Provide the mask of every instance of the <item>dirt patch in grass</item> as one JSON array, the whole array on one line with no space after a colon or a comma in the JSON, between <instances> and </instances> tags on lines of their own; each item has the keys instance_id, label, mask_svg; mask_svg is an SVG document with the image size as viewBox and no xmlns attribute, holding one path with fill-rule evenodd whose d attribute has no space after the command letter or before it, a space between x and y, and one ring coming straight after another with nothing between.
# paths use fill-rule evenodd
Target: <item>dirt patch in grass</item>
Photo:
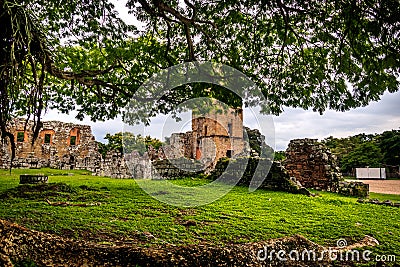
<instances>
[{"instance_id":1,"label":"dirt patch in grass","mask_svg":"<svg viewBox=\"0 0 400 267\"><path fill-rule=\"evenodd\" d=\"M15 199L19 199L41 201L45 202L50 205L59 206L89 206L100 205L100 201L110 198L109 190L83 185L75 187L65 183L50 183L48 184L37 184L33 185L29 184L20 185L14 188L9 189L0 194L0 200Z\"/></svg>"},{"instance_id":2,"label":"dirt patch in grass","mask_svg":"<svg viewBox=\"0 0 400 267\"><path fill-rule=\"evenodd\" d=\"M56 196L68 194L76 194L77 190L73 187L67 184L63 183L50 183L48 184L42 184L32 185L28 184L20 185L14 188L9 189L0 195L0 199L17 198L31 199L35 199L47 197L52 196Z\"/></svg>"}]
</instances>

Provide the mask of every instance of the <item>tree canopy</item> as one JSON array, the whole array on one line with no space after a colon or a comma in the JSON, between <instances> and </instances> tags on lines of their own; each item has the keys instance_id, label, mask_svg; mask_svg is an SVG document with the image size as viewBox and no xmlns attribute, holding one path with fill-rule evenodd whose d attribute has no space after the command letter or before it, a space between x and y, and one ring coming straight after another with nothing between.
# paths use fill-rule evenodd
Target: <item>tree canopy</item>
<instances>
[{"instance_id":1,"label":"tree canopy","mask_svg":"<svg viewBox=\"0 0 400 267\"><path fill-rule=\"evenodd\" d=\"M345 138L340 138L328 137L321 142L325 143L338 158L341 169L343 172L350 173L354 168L363 167L387 167L391 171L398 172L400 165L400 130L393 130L389 131L385 131L380 134L359 134Z\"/></svg>"},{"instance_id":2,"label":"tree canopy","mask_svg":"<svg viewBox=\"0 0 400 267\"><path fill-rule=\"evenodd\" d=\"M78 109L78 119L88 115L93 121L115 118L134 95L139 86L156 72L182 62L193 61L210 61L226 64L241 71L256 83L268 101L269 109L278 115L285 106L308 108L321 112L328 108L343 111L378 100L385 91L396 92L399 88L400 44L400 3L396 0L348 0L338 1L300 0L251 0L209 1L124 0L132 19L138 20L144 27L140 30L122 21L111 0L0 0L0 107L0 129L2 138L8 137L13 145L13 138L5 126L14 117L24 115L35 120L35 137L38 133L42 112L49 108L56 108L67 113L74 109ZM160 101L159 112L169 111L169 105L194 97L211 95L223 96L228 103L230 99L218 88L206 92L203 85L186 85L167 93Z\"/></svg>"},{"instance_id":3,"label":"tree canopy","mask_svg":"<svg viewBox=\"0 0 400 267\"><path fill-rule=\"evenodd\" d=\"M114 151L120 153L131 153L132 151L136 151L142 155L146 152L149 146L151 146L157 150L164 144L156 138L153 138L149 136L144 137L140 135L135 135L130 132L117 132L119 133L111 134L107 133L104 139L108 140L106 145L98 141L99 151L104 158L109 151Z\"/></svg>"}]
</instances>

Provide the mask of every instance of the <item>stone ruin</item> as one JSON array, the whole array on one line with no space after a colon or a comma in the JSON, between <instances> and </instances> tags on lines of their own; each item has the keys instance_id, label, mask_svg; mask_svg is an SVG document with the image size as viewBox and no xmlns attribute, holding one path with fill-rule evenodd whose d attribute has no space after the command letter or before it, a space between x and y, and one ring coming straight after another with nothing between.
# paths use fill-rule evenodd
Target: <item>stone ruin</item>
<instances>
[{"instance_id":1,"label":"stone ruin","mask_svg":"<svg viewBox=\"0 0 400 267\"><path fill-rule=\"evenodd\" d=\"M164 145L157 150L150 146L144 154L140 155L136 151L126 155L113 151L108 153L102 162L102 166L96 173L96 175L103 175L118 178L150 178L157 179L161 177L168 178L180 176L189 176L197 173L201 170L207 172L211 171L215 166L218 160L225 157L229 158L238 156L245 150L248 145L244 140L243 135L243 116L242 109L226 108L220 107L216 104L217 108L214 107L205 113L194 111L192 113L192 130L185 133L173 133L169 140L169 144Z\"/></svg>"},{"instance_id":2,"label":"stone ruin","mask_svg":"<svg viewBox=\"0 0 400 267\"><path fill-rule=\"evenodd\" d=\"M261 177L262 181L258 188L288 192L298 194L304 194L309 196L314 195L292 176L288 172L282 165L280 162L274 162L267 158L253 157L239 157L234 159L220 159L217 163L215 169L211 172L210 177L213 180L219 179L219 180L229 184L234 183L238 185L251 186L252 180L254 179L259 180ZM267 166L271 166L268 169Z\"/></svg>"},{"instance_id":3,"label":"stone ruin","mask_svg":"<svg viewBox=\"0 0 400 267\"><path fill-rule=\"evenodd\" d=\"M85 169L93 172L100 167L101 160L101 156L98 150L97 144L89 126L70 123L65 123L57 121L44 121L37 138L32 145L33 134L32 130L33 122L29 121L25 126L25 119L17 119L8 124L8 130L14 135L16 147L16 156L13 162L13 168L38 168L47 167L59 169ZM11 159L11 147L7 139L0 145L0 168L9 168Z\"/></svg>"},{"instance_id":4,"label":"stone ruin","mask_svg":"<svg viewBox=\"0 0 400 267\"><path fill-rule=\"evenodd\" d=\"M147 151L142 156L136 151L123 155L122 153L114 151L109 151L102 161L101 166L97 171L93 173L94 175L125 179L126 178L160 179L173 179L179 177L192 176L203 172L205 168L204 164L194 160L185 158L184 157L167 159L161 147L157 150L150 146Z\"/></svg>"},{"instance_id":5,"label":"stone ruin","mask_svg":"<svg viewBox=\"0 0 400 267\"><path fill-rule=\"evenodd\" d=\"M151 178L156 179L162 177L167 178L176 177L180 175L192 175L199 172L200 169L208 173L214 169L219 159L224 158L233 158L239 156L248 148L248 144L243 137L243 111L239 108L230 108L222 107L216 102L214 107L206 112L192 111L192 130L185 133L172 133L168 143L157 150L150 146L144 154L140 156L136 151L129 154L122 155L114 151L107 154L103 161L102 168L95 174L108 176L116 178Z\"/></svg>"},{"instance_id":6,"label":"stone ruin","mask_svg":"<svg viewBox=\"0 0 400 267\"><path fill-rule=\"evenodd\" d=\"M98 151L98 146L92 133L90 126L56 121L45 121L39 132L39 136L32 145L33 134L32 130L33 122L29 120L25 128L25 119L17 119L10 123L8 130L14 135L16 147L16 156L13 161L13 168L39 168L48 167L56 169L83 169L91 171L95 175L116 178L142 178L155 179L163 177L170 178L186 175L192 175L204 169L203 165L195 160L182 158L181 154L189 156L183 149L190 140L182 138L185 134L172 134L172 145L163 147L157 150L150 146L145 154L141 155L135 151L125 155L116 151L108 151L104 158ZM10 167L11 155L10 141L6 140L0 145L0 169L6 169Z\"/></svg>"},{"instance_id":7,"label":"stone ruin","mask_svg":"<svg viewBox=\"0 0 400 267\"><path fill-rule=\"evenodd\" d=\"M284 161L284 165L290 175L296 178L301 184L307 188L311 188L319 190L323 190L336 192L338 190L339 182L342 178L341 172L337 164L337 159L324 144L319 143L317 139L309 139L299 139L291 140L286 151L286 160Z\"/></svg>"},{"instance_id":8,"label":"stone ruin","mask_svg":"<svg viewBox=\"0 0 400 267\"><path fill-rule=\"evenodd\" d=\"M33 132L32 131L33 122L29 120L25 128L25 119L16 119L9 124L8 129L14 136L14 140L16 145L16 156L13 162L12 168L39 168L48 167L56 169L84 169L90 171L95 175L106 176L114 178L130 178L134 177L151 178L151 162L146 156L142 157L136 151L129 155L128 161L135 165L132 176L121 153L114 151L109 151L103 158L98 151L98 146L92 133L90 126L56 121L45 121L39 132L38 137L32 145ZM6 169L10 167L11 153L11 148L10 143L7 139L0 145L0 169Z\"/></svg>"},{"instance_id":9,"label":"stone ruin","mask_svg":"<svg viewBox=\"0 0 400 267\"><path fill-rule=\"evenodd\" d=\"M13 168L36 168L47 167L59 169L83 169L91 171L95 175L117 178L143 178L154 179L165 178L170 179L182 176L189 176L214 170L218 161L225 158L239 158L248 145L243 139L243 126L240 122L242 113L232 109L230 114L210 114L213 119L193 116L192 121L192 131L185 133L176 133L171 135L170 144L164 146L157 150L150 146L143 156L135 151L124 155L115 151L110 151L102 158L91 130L90 126L56 121L50 121L44 122L37 139L32 146L32 121L28 122L25 129L25 119L17 119L10 124L9 131L15 136L16 150L16 157L13 162ZM282 163L289 176L306 188L336 192L340 192L346 195L356 195L364 197L368 195L368 184L344 182L336 162L336 158L325 145L320 143L315 139L295 139L290 142L286 153L287 159ZM0 146L0 168L6 169L10 167L11 148L7 141ZM231 119L232 114L238 118ZM235 141L230 142L230 138Z\"/></svg>"},{"instance_id":10,"label":"stone ruin","mask_svg":"<svg viewBox=\"0 0 400 267\"><path fill-rule=\"evenodd\" d=\"M189 131L185 133L172 133L170 138L169 141L169 145L164 145L163 147L163 151L162 156L166 158L182 158L180 157L189 158L193 158L193 131ZM160 157L162 155L157 155Z\"/></svg>"},{"instance_id":11,"label":"stone ruin","mask_svg":"<svg viewBox=\"0 0 400 267\"><path fill-rule=\"evenodd\" d=\"M124 155L116 151L109 151L103 159L98 151L97 144L92 134L90 126L54 121L44 122L37 139L32 146L32 128L33 122L29 121L26 128L24 119L17 119L9 125L10 132L14 135L17 146L16 157L13 162L13 168L36 168L47 167L61 169L87 169L95 174L117 178L157 178L159 174L166 177L181 174L181 165L187 170L186 174L197 173L199 168L209 172L214 168L218 160L225 157L230 158L241 155L248 146L243 137L243 112L241 108L226 108L215 102L208 111L204 112L193 110L192 115L192 130L185 133L175 133L171 135L169 144L165 145L160 149L156 150L150 146L144 155L134 152ZM7 142L2 145L0 152L0 168L10 168L11 147Z\"/></svg>"},{"instance_id":12,"label":"stone ruin","mask_svg":"<svg viewBox=\"0 0 400 267\"><path fill-rule=\"evenodd\" d=\"M286 151L286 160L284 161L284 165L290 175L296 178L304 187L320 190L324 190L339 193L346 196L368 197L369 193L369 185L361 182L350 182L344 181L340 170L337 164L337 159L325 145L317 141L317 139L309 139L299 139L291 140Z\"/></svg>"},{"instance_id":13,"label":"stone ruin","mask_svg":"<svg viewBox=\"0 0 400 267\"><path fill-rule=\"evenodd\" d=\"M281 190L291 192L299 192L310 194L305 188L335 192L350 196L368 197L369 191L368 185L358 182L344 182L336 158L325 145L320 143L315 139L297 139L291 141L286 152L287 158L282 165L273 161L271 169L261 187L267 189ZM165 147L156 150L150 146L143 156L136 152L126 155L122 160L122 155L114 152L107 156L103 162L103 166L97 174L118 178L132 178L171 179L203 173L208 170L206 165L199 161L181 156L185 151L181 146L167 146L170 152L164 153ZM224 173L228 162L233 161L233 168L223 175L235 177L234 172L245 172L239 183L243 185L248 185L259 162L270 161L270 159L262 159L258 157L243 158L239 155L231 159L221 156L216 165L210 172L212 179L216 179ZM172 138L177 139L172 144L187 144L187 135L173 134ZM167 158L166 153L170 153ZM249 164L245 165L248 160Z\"/></svg>"},{"instance_id":14,"label":"stone ruin","mask_svg":"<svg viewBox=\"0 0 400 267\"><path fill-rule=\"evenodd\" d=\"M123 156L122 153L112 150L113 151L108 151L105 156L106 157L102 157L102 159L101 163L97 169L91 174L98 176L102 176L114 178L131 178L130 171L127 167Z\"/></svg>"}]
</instances>

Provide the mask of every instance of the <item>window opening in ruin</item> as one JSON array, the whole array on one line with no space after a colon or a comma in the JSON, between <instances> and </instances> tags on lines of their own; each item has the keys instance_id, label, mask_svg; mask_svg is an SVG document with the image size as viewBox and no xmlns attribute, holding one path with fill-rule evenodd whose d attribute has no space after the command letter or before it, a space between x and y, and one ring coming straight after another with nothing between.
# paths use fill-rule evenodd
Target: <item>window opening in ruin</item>
<instances>
[{"instance_id":1,"label":"window opening in ruin","mask_svg":"<svg viewBox=\"0 0 400 267\"><path fill-rule=\"evenodd\" d=\"M25 133L21 131L22 132L17 132L17 142L24 142L25 137Z\"/></svg>"},{"instance_id":2,"label":"window opening in ruin","mask_svg":"<svg viewBox=\"0 0 400 267\"><path fill-rule=\"evenodd\" d=\"M50 144L51 142L51 134L45 134L44 139L44 143L46 144Z\"/></svg>"},{"instance_id":3,"label":"window opening in ruin","mask_svg":"<svg viewBox=\"0 0 400 267\"><path fill-rule=\"evenodd\" d=\"M230 150L227 150L226 155L229 159L230 158L232 157L232 152L234 151Z\"/></svg>"},{"instance_id":4,"label":"window opening in ruin","mask_svg":"<svg viewBox=\"0 0 400 267\"><path fill-rule=\"evenodd\" d=\"M207 135L208 129L207 125L206 127L205 125L204 132L205 132L204 135Z\"/></svg>"},{"instance_id":5,"label":"window opening in ruin","mask_svg":"<svg viewBox=\"0 0 400 267\"><path fill-rule=\"evenodd\" d=\"M228 135L231 136L232 134L232 123L228 123Z\"/></svg>"},{"instance_id":6,"label":"window opening in ruin","mask_svg":"<svg viewBox=\"0 0 400 267\"><path fill-rule=\"evenodd\" d=\"M74 146L79 145L80 141L80 129L79 129L75 127L70 130L69 140L69 144L70 146Z\"/></svg>"},{"instance_id":7,"label":"window opening in ruin","mask_svg":"<svg viewBox=\"0 0 400 267\"><path fill-rule=\"evenodd\" d=\"M71 146L75 146L76 145L76 141L77 137L75 136L70 136L70 144Z\"/></svg>"}]
</instances>

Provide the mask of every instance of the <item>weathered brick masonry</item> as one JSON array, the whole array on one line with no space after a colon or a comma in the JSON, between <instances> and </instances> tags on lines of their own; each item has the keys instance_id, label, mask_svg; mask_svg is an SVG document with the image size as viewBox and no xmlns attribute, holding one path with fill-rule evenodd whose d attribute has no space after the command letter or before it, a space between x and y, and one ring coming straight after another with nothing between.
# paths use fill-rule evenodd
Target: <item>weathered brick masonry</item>
<instances>
[{"instance_id":1,"label":"weathered brick masonry","mask_svg":"<svg viewBox=\"0 0 400 267\"><path fill-rule=\"evenodd\" d=\"M44 121L38 137L32 145L33 134L32 129L33 122L29 121L25 128L25 119L15 119L8 127L9 131L14 135L16 147L16 157L13 162L13 168L35 168L48 167L60 169L86 169L90 171L95 171L100 166L101 158L94 136L92 134L90 126L56 121ZM6 168L10 167L10 163L11 147L7 139L1 146L0 155L0 168Z\"/></svg>"},{"instance_id":2,"label":"weathered brick masonry","mask_svg":"<svg viewBox=\"0 0 400 267\"><path fill-rule=\"evenodd\" d=\"M342 178L341 172L338 167L336 158L324 144L317 142L317 139L296 139L290 141L289 145L286 151L286 155L287 157L284 163L285 167L291 176L295 177L301 184L307 188L321 189L335 192L338 190L339 182Z\"/></svg>"}]
</instances>

